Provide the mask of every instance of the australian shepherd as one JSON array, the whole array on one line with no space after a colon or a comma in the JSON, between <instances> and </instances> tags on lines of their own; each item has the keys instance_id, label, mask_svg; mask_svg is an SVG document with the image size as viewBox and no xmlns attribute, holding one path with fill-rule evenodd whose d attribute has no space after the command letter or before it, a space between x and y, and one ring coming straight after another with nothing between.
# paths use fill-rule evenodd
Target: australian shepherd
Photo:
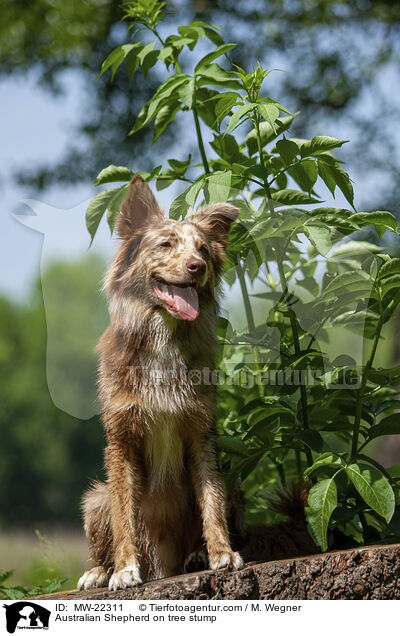
<instances>
[{"instance_id":1,"label":"australian shepherd","mask_svg":"<svg viewBox=\"0 0 400 636\"><path fill-rule=\"evenodd\" d=\"M85 572L78 582L78 590L109 585L110 590L135 586L146 580L180 574L205 551L210 569L241 568L243 563L240 555L231 548L226 517L226 502L223 479L218 468L215 447L216 383L199 381L199 374L205 369L212 373L216 353L217 287L223 264L230 226L238 217L238 209L227 203L212 204L191 214L187 220L180 222L165 218L148 186L139 176L134 176L116 226L121 244L106 276L105 285L109 301L110 324L98 343L100 358L99 382L102 413L107 439L105 453L106 483L96 482L84 496L83 504L85 529L95 567Z\"/></svg>"}]
</instances>

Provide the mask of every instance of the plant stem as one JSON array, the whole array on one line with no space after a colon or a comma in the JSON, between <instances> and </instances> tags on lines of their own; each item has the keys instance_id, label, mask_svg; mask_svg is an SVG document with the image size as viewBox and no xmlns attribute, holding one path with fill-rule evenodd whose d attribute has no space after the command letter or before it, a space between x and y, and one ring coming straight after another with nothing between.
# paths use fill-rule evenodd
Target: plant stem
<instances>
[{"instance_id":1,"label":"plant stem","mask_svg":"<svg viewBox=\"0 0 400 636\"><path fill-rule=\"evenodd\" d=\"M296 466L297 471L299 475L302 473L301 460L300 452L297 450L295 450L295 454Z\"/></svg>"},{"instance_id":2,"label":"plant stem","mask_svg":"<svg viewBox=\"0 0 400 636\"><path fill-rule=\"evenodd\" d=\"M255 329L255 323L249 296L245 280L244 274L244 270L239 260L238 261L236 267L236 271L238 278L241 290L243 297L245 312L248 325L249 333L254 333Z\"/></svg>"},{"instance_id":3,"label":"plant stem","mask_svg":"<svg viewBox=\"0 0 400 636\"><path fill-rule=\"evenodd\" d=\"M384 321L384 315L381 315L378 323L376 332L369 356L362 375L362 379L360 388L358 392L355 417L353 434L352 438L351 455L350 461L354 461L357 454L362 411L362 402L368 378L369 372L372 366Z\"/></svg>"},{"instance_id":4,"label":"plant stem","mask_svg":"<svg viewBox=\"0 0 400 636\"><path fill-rule=\"evenodd\" d=\"M239 259L236 266L236 272L238 277L243 299L248 329L250 334L255 332L255 323L252 309L242 266ZM210 170L204 146L199 119L195 105L192 108L195 125L198 144L205 173L208 174ZM258 355L257 346L252 347L255 369L258 371L261 367ZM259 393L262 398L264 395L264 386L259 382Z\"/></svg>"},{"instance_id":5,"label":"plant stem","mask_svg":"<svg viewBox=\"0 0 400 636\"><path fill-rule=\"evenodd\" d=\"M210 171L209 166L206 155L203 141L202 136L200 124L196 108L194 105L192 109L195 125L197 138L200 152L202 160L205 173L208 174Z\"/></svg>"},{"instance_id":6,"label":"plant stem","mask_svg":"<svg viewBox=\"0 0 400 636\"><path fill-rule=\"evenodd\" d=\"M286 486L286 477L283 464L275 459L271 457L271 460L274 464L277 470L282 486Z\"/></svg>"},{"instance_id":7,"label":"plant stem","mask_svg":"<svg viewBox=\"0 0 400 636\"><path fill-rule=\"evenodd\" d=\"M283 299L286 304L290 321L295 353L299 354L301 351L299 340L298 326L295 314L290 306L288 288L283 263L283 255L280 254L277 248L275 248L277 262L280 281L283 295ZM262 150L259 123L259 116L255 113L254 123L256 131L258 151L260 159L260 163L264 171L264 186L267 196L270 213L272 218L276 217L273 205L270 188L268 183L266 169ZM300 382L300 393L302 408L302 413L303 429L309 428L307 394L306 387ZM309 466L313 463L311 450L306 451L307 462Z\"/></svg>"},{"instance_id":8,"label":"plant stem","mask_svg":"<svg viewBox=\"0 0 400 636\"><path fill-rule=\"evenodd\" d=\"M239 259L236 265L236 272L239 282L242 294L249 334L254 334L255 330L255 324L254 317L246 284L244 270ZM255 367L256 372L260 370L261 366L258 354L257 346L253 345L252 349ZM259 385L259 393L262 398L264 395L264 387L261 382Z\"/></svg>"}]
</instances>

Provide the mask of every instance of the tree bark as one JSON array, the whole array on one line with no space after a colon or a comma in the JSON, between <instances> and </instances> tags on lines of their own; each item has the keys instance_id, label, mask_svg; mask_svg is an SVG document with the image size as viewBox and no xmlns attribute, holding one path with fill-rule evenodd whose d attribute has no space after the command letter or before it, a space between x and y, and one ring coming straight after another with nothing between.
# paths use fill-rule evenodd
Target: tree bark
<instances>
[{"instance_id":1,"label":"tree bark","mask_svg":"<svg viewBox=\"0 0 400 636\"><path fill-rule=\"evenodd\" d=\"M249 563L242 570L233 572L225 570L199 572L153 581L134 588L110 592L105 588L82 591L67 591L33 598L53 600L126 600L130 599L167 600L239 600L268 599L285 600L330 599L400 599L400 545L372 546L263 563Z\"/></svg>"}]
</instances>

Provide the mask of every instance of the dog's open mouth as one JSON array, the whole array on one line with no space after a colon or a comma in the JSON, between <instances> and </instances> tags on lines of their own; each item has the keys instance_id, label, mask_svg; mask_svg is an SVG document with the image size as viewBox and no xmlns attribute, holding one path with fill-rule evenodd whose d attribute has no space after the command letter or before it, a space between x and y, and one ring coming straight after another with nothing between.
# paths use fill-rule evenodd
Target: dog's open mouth
<instances>
[{"instance_id":1,"label":"dog's open mouth","mask_svg":"<svg viewBox=\"0 0 400 636\"><path fill-rule=\"evenodd\" d=\"M196 290L196 284L192 283L179 285L173 284L169 284L159 279L153 278L153 284L154 290L158 298L165 304L167 309L173 314L178 315L182 320L192 321L196 320L199 315L199 309L198 296Z\"/></svg>"}]
</instances>

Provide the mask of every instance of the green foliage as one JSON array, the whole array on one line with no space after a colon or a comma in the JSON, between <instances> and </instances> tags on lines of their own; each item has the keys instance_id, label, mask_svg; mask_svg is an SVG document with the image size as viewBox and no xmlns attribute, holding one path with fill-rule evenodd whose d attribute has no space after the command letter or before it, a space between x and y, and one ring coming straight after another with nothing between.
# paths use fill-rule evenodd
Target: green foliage
<instances>
[{"instance_id":1,"label":"green foliage","mask_svg":"<svg viewBox=\"0 0 400 636\"><path fill-rule=\"evenodd\" d=\"M391 258L385 249L371 243L341 240L372 226L381 238L386 231L398 237L398 220L388 211L356 212L352 182L335 153L346 141L323 135L305 139L289 136L296 115L265 94L265 85L270 86L270 72L259 65L250 73L228 62L234 44L225 44L217 27L197 21L162 40L150 10L148 19L141 13L139 21L157 38L150 44L122 45L110 54L105 64L114 75L128 55L138 56L143 74L149 65L161 63L170 73L135 119L131 135L152 124L155 138L161 136L179 112L191 110L201 163L169 159L169 168L158 167L142 176L160 189L176 181L185 181L185 188L172 203L169 216L179 219L197 204L230 199L241 208L241 221L232 228L225 277L229 287L237 282L241 290L247 325L242 330L221 319L218 332L223 350L219 366L229 380L219 390L219 443L221 467L230 483L239 477L251 486L253 515L261 511L263 489L279 481L302 477L310 487L306 512L311 533L324 551L339 534L361 543L377 530L385 540L400 536L393 518L399 481L362 450L371 440L381 435L400 433L397 415L396 387L400 378L400 370L373 367L384 326L393 316L400 302L400 259ZM370 347L365 362L330 350L337 327L358 334ZM92 240L105 211L114 205L117 190L108 190L97 195L88 208L87 218ZM205 36L215 46L183 74L179 59L186 47L192 51ZM130 180L130 169L110 166L101 172L96 183ZM324 207L320 187L334 196L340 191L350 208ZM132 19L145 8L144 2L130 2ZM263 306L256 317L249 290L252 286L258 292L252 295ZM208 148L203 141L203 126L213 138ZM246 377L246 386L240 383L241 374ZM263 476L257 487L255 475Z\"/></svg>"},{"instance_id":2,"label":"green foliage","mask_svg":"<svg viewBox=\"0 0 400 636\"><path fill-rule=\"evenodd\" d=\"M0 571L0 599L9 600L16 600L26 598L26 597L53 593L59 591L65 579L56 579L39 585L25 586L9 584L8 579L12 577L14 571L10 570L11 571Z\"/></svg>"}]
</instances>

